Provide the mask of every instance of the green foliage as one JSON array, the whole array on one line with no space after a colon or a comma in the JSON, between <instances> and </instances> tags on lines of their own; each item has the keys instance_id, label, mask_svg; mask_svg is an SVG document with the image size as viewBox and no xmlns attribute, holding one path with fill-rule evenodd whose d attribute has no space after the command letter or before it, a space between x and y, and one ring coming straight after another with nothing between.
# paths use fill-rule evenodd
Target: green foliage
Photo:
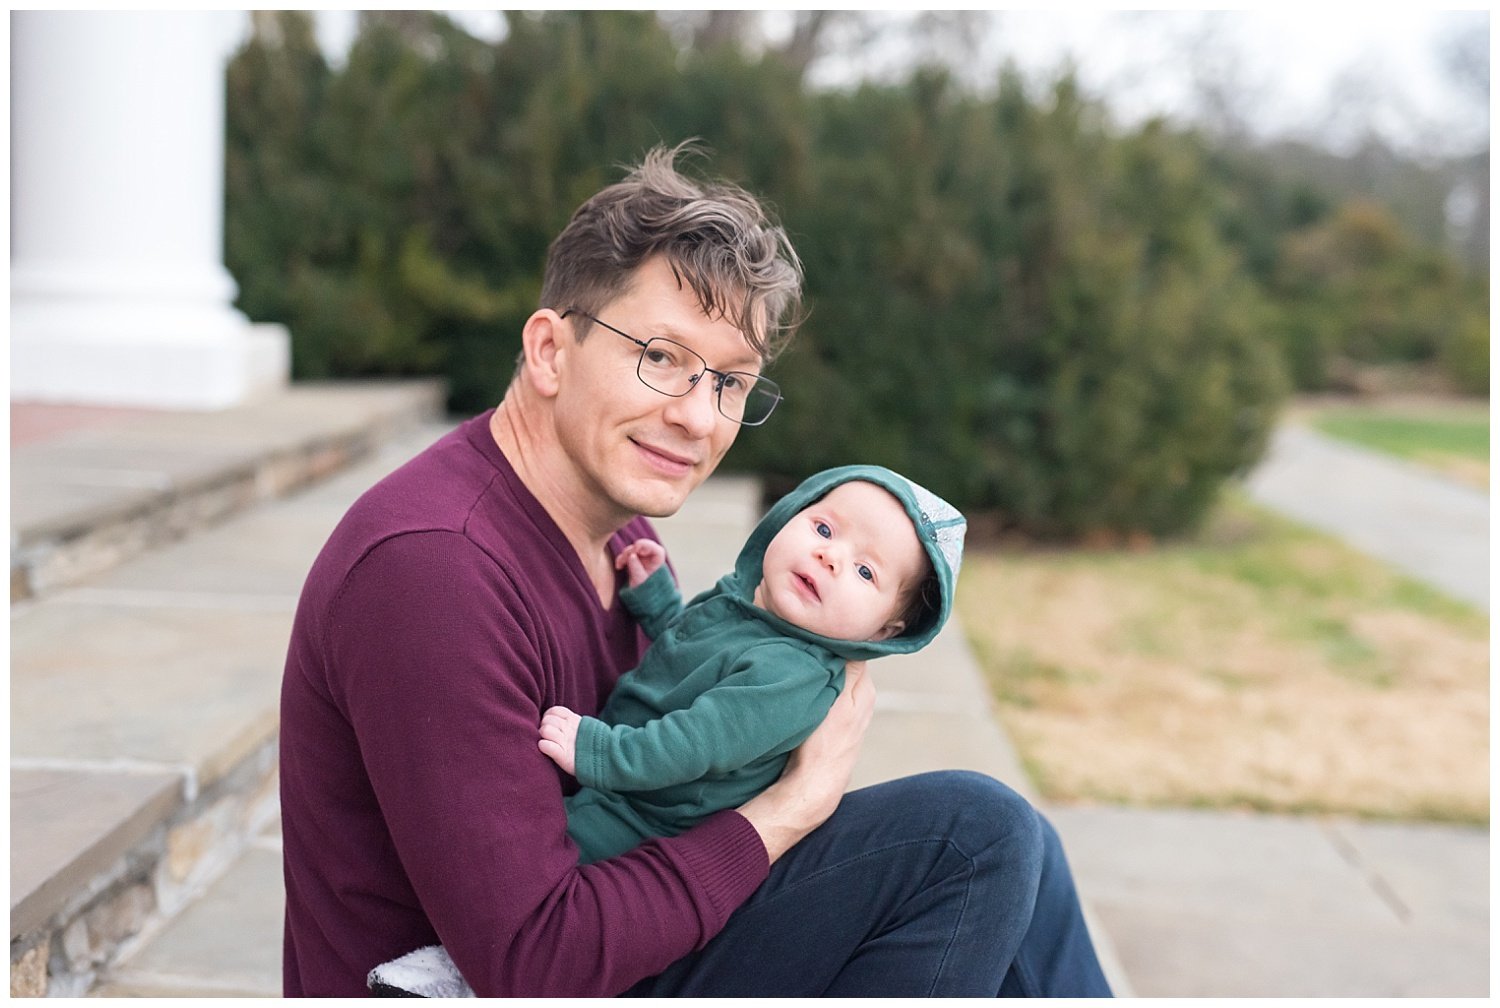
<instances>
[{"instance_id":1,"label":"green foliage","mask_svg":"<svg viewBox=\"0 0 1500 1008\"><path fill-rule=\"evenodd\" d=\"M497 402L511 373L523 321L535 307L545 249L576 206L652 145L696 135L733 152L715 168L772 187L796 148L793 81L786 74L759 74L743 60L702 61L679 72L675 46L650 13L511 13L505 40L493 46L470 37L438 13L408 12L390 18L367 12L345 67L333 72L319 56L305 12L261 15L255 35L230 64L226 261L241 285L240 307L254 319L286 322L292 331L294 376L445 374L454 410L474 411Z\"/></svg>"},{"instance_id":2,"label":"green foliage","mask_svg":"<svg viewBox=\"0 0 1500 1008\"><path fill-rule=\"evenodd\" d=\"M1208 179L1195 153L1160 129L1113 141L1100 127L1101 113L1064 81L1045 104L1029 102L1013 80L993 105L954 94L940 75L924 75L901 88L823 96L817 108L813 197L797 214L814 310L796 346L776 372L788 399L766 434L742 439L734 461L790 479L852 457L893 466L972 508L991 509L1035 535L1074 536L1100 530L1172 533L1201 519L1223 480L1258 458L1282 391L1279 359L1257 330L1261 301L1213 225Z\"/></svg>"},{"instance_id":3,"label":"green foliage","mask_svg":"<svg viewBox=\"0 0 1500 1008\"><path fill-rule=\"evenodd\" d=\"M1456 325L1443 339L1440 350L1440 361L1443 369L1460 392L1470 395L1488 397L1490 386L1491 329L1488 309L1488 283L1482 278L1475 278L1466 283L1462 310Z\"/></svg>"},{"instance_id":4,"label":"green foliage","mask_svg":"<svg viewBox=\"0 0 1500 1008\"><path fill-rule=\"evenodd\" d=\"M1318 224L1287 234L1272 286L1282 307L1282 335L1299 384L1305 388L1324 388L1339 362L1433 362L1453 352L1449 345L1461 339L1466 316L1478 314L1469 287L1454 261L1414 242L1400 230L1389 212L1371 203L1349 202Z\"/></svg>"},{"instance_id":5,"label":"green foliage","mask_svg":"<svg viewBox=\"0 0 1500 1008\"><path fill-rule=\"evenodd\" d=\"M522 317L532 285L498 282L454 253L467 239L462 198L471 192L452 186L451 136L433 109L463 109L481 45L441 20L433 21L445 58L427 59L405 44L394 27L376 20L362 32L342 72L334 74L318 53L307 14L283 12L275 15L276 41L258 36L236 56L229 69L227 262L241 284L241 306L252 318L285 321L294 330L293 365L297 377L430 373L446 367L451 336L476 326L493 326L506 314Z\"/></svg>"},{"instance_id":6,"label":"green foliage","mask_svg":"<svg viewBox=\"0 0 1500 1008\"><path fill-rule=\"evenodd\" d=\"M1211 171L1223 181L1225 201L1220 211L1220 229L1241 254L1254 280L1263 288L1273 309L1267 327L1280 343L1296 387L1314 392L1342 386L1366 367L1398 364L1443 374L1457 391L1482 395L1488 392L1488 285L1483 257L1474 262L1462 222L1444 245L1445 200L1474 173L1467 159L1439 165L1401 159L1375 142L1343 156L1300 144L1280 143L1256 147L1224 145L1208 153Z\"/></svg>"},{"instance_id":7,"label":"green foliage","mask_svg":"<svg viewBox=\"0 0 1500 1008\"><path fill-rule=\"evenodd\" d=\"M296 377L444 374L454 412L471 413L495 404L509 379L523 322L535 306L546 247L577 206L651 146L698 136L714 157L705 168L769 197L806 262L809 318L796 345L772 368L788 399L769 425L740 436L728 464L786 481L853 460L888 464L973 509L1040 536L1181 531L1202 517L1223 481L1258 458L1284 391L1283 366L1316 377L1340 353L1444 354L1454 368L1479 373L1476 313L1440 302L1457 275L1378 221L1352 222L1306 188L1291 187L1207 152L1195 138L1154 125L1120 136L1070 79L1035 99L1010 75L990 99L962 91L940 70L850 92L815 92L802 85L800 65L724 43L700 50L674 40L651 12L510 12L501 42L480 42L435 12L366 12L346 65L333 69L318 52L306 12L257 12L255 34L230 64L226 258L249 316L290 326ZM1350 341L1346 320L1365 311L1361 344ZM1387 259L1358 259L1373 233Z\"/></svg>"}]
</instances>

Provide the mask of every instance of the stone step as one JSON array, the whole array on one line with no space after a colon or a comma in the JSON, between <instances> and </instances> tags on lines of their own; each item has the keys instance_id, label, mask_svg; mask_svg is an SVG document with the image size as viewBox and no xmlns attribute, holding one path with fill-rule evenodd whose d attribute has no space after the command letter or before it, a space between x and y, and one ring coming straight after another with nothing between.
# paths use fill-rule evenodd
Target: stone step
<instances>
[{"instance_id":1,"label":"stone step","mask_svg":"<svg viewBox=\"0 0 1500 1008\"><path fill-rule=\"evenodd\" d=\"M89 995L99 997L280 997L282 988L281 968L284 897L279 832L273 827L244 849L232 865L200 897L167 922L126 961L116 966Z\"/></svg>"},{"instance_id":2,"label":"stone step","mask_svg":"<svg viewBox=\"0 0 1500 1008\"><path fill-rule=\"evenodd\" d=\"M199 896L276 817L275 745L280 674L296 599L310 561L353 498L447 429L446 424L403 422L396 440L389 399L334 388L321 408L342 414L340 428L369 427L336 462L358 464L288 497L267 501L189 536L145 551L73 587L63 587L12 605L12 993L75 996L86 992L114 960ZM285 459L301 450L282 447L267 452Z\"/></svg>"},{"instance_id":3,"label":"stone step","mask_svg":"<svg viewBox=\"0 0 1500 1008\"><path fill-rule=\"evenodd\" d=\"M235 408L211 412L158 412L138 414L120 423L74 431L40 443L18 446L11 454L11 594L13 603L85 581L149 549L211 525L264 500L281 497L357 461L393 433L442 414L443 383L424 379L404 381L299 384Z\"/></svg>"}]
</instances>

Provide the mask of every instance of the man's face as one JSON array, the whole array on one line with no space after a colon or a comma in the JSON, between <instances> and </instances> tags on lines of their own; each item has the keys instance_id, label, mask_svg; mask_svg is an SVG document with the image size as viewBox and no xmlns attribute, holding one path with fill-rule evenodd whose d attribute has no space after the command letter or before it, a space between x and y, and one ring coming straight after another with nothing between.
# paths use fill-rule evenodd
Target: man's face
<instances>
[{"instance_id":1,"label":"man's face","mask_svg":"<svg viewBox=\"0 0 1500 1008\"><path fill-rule=\"evenodd\" d=\"M822 636L844 640L878 640L899 634L903 628L896 620L906 587L915 581L926 560L910 518L895 497L882 488L866 481L852 481L838 486L788 521L767 546L762 565L762 581L755 595L756 604L787 621Z\"/></svg>"},{"instance_id":2,"label":"man's face","mask_svg":"<svg viewBox=\"0 0 1500 1008\"><path fill-rule=\"evenodd\" d=\"M582 344L568 344L561 367L555 414L559 437L583 483L614 508L620 521L637 514L660 518L676 512L688 496L717 466L739 432L739 425L718 412L712 376L707 376L686 396L671 397L653 390L636 377L641 347L601 326L592 326ZM628 292L599 310L597 318L637 339L669 338L698 352L715 370L760 372L761 360L730 321L705 315L690 288L679 287L665 259L655 258L641 265Z\"/></svg>"}]
</instances>

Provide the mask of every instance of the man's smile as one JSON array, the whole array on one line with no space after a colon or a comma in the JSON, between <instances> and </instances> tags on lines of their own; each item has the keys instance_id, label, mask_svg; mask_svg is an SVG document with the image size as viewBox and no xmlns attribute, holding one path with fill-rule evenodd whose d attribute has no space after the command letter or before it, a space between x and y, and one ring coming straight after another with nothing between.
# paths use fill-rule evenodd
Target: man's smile
<instances>
[{"instance_id":1,"label":"man's smile","mask_svg":"<svg viewBox=\"0 0 1500 1008\"><path fill-rule=\"evenodd\" d=\"M639 449L643 457L650 466L668 475L679 476L691 471L700 461L689 455L671 451L642 441L635 438L628 439Z\"/></svg>"}]
</instances>

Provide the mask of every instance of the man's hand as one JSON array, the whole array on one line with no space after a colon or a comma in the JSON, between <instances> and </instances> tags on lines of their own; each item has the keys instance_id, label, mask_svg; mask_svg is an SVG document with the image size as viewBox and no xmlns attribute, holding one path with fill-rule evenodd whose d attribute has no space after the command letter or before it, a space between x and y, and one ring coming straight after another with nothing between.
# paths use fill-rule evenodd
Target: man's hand
<instances>
[{"instance_id":1,"label":"man's hand","mask_svg":"<svg viewBox=\"0 0 1500 1008\"><path fill-rule=\"evenodd\" d=\"M567 773L575 775L575 753L577 736L581 717L566 707L556 706L545 711L539 730L541 737L538 743L539 749Z\"/></svg>"},{"instance_id":2,"label":"man's hand","mask_svg":"<svg viewBox=\"0 0 1500 1008\"><path fill-rule=\"evenodd\" d=\"M863 662L848 662L844 690L827 713L824 721L790 756L780 780L738 809L759 833L772 863L831 816L847 787L874 709L875 691Z\"/></svg>"},{"instance_id":3,"label":"man's hand","mask_svg":"<svg viewBox=\"0 0 1500 1008\"><path fill-rule=\"evenodd\" d=\"M616 569L626 568L630 586L635 587L642 583L665 563L666 551L662 544L653 540L640 538L619 552L615 560Z\"/></svg>"}]
</instances>

